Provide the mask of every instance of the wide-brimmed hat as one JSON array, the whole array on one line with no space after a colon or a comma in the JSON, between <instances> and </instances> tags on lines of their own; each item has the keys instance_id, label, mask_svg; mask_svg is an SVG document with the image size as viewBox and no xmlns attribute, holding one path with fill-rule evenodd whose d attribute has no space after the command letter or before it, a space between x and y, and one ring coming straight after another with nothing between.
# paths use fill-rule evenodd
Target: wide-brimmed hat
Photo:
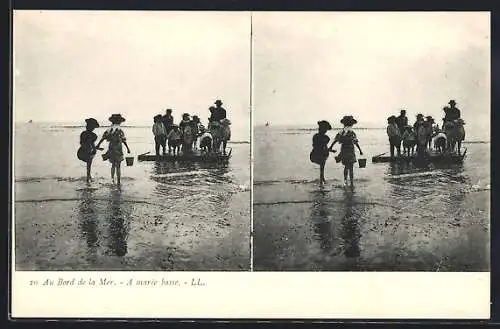
<instances>
[{"instance_id":1,"label":"wide-brimmed hat","mask_svg":"<svg viewBox=\"0 0 500 329\"><path fill-rule=\"evenodd\" d=\"M122 117L121 114L113 114L107 119L113 123L121 123L126 121L125 118Z\"/></svg>"},{"instance_id":2,"label":"wide-brimmed hat","mask_svg":"<svg viewBox=\"0 0 500 329\"><path fill-rule=\"evenodd\" d=\"M331 130L332 128L331 124L328 121L324 120L320 120L322 121L318 121L318 124L319 128L322 128L326 130Z\"/></svg>"},{"instance_id":3,"label":"wide-brimmed hat","mask_svg":"<svg viewBox=\"0 0 500 329\"><path fill-rule=\"evenodd\" d=\"M219 99L218 99L213 103L217 105L221 105L224 103Z\"/></svg>"},{"instance_id":4,"label":"wide-brimmed hat","mask_svg":"<svg viewBox=\"0 0 500 329\"><path fill-rule=\"evenodd\" d=\"M89 119L85 119L86 125L87 127L92 128L98 128L99 126L99 124L96 119L92 118L87 118Z\"/></svg>"},{"instance_id":5,"label":"wide-brimmed hat","mask_svg":"<svg viewBox=\"0 0 500 329\"><path fill-rule=\"evenodd\" d=\"M430 121L434 122L434 120L432 116L426 116L426 118L429 122Z\"/></svg>"},{"instance_id":6,"label":"wide-brimmed hat","mask_svg":"<svg viewBox=\"0 0 500 329\"><path fill-rule=\"evenodd\" d=\"M340 121L340 123L346 125L346 126L350 126L356 124L357 122L357 120L353 118L352 114L347 116L344 116Z\"/></svg>"},{"instance_id":7,"label":"wide-brimmed hat","mask_svg":"<svg viewBox=\"0 0 500 329\"><path fill-rule=\"evenodd\" d=\"M415 116L418 118L423 118L424 117L423 114L420 113Z\"/></svg>"},{"instance_id":8,"label":"wide-brimmed hat","mask_svg":"<svg viewBox=\"0 0 500 329\"><path fill-rule=\"evenodd\" d=\"M456 101L452 99L453 100L451 100L447 103L451 105L453 104L456 104Z\"/></svg>"},{"instance_id":9,"label":"wide-brimmed hat","mask_svg":"<svg viewBox=\"0 0 500 329\"><path fill-rule=\"evenodd\" d=\"M190 114L188 113L183 113L182 116L183 118L188 117L190 117Z\"/></svg>"}]
</instances>

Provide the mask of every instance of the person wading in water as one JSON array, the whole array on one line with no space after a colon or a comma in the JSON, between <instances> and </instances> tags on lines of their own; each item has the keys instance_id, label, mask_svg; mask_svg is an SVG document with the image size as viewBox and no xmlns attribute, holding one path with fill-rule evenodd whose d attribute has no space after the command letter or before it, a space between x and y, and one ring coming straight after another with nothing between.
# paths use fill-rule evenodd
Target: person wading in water
<instances>
[{"instance_id":1,"label":"person wading in water","mask_svg":"<svg viewBox=\"0 0 500 329\"><path fill-rule=\"evenodd\" d=\"M358 140L356 135L352 129L353 125L357 123L357 120L352 117L354 116L344 116L340 121L344 126L343 130L337 134L334 141L331 145L329 149L333 151L333 147L337 142L341 144L341 150L338 156L344 166L344 186L348 185L347 184L347 176L351 177L350 178L350 182L352 188L354 186L353 181L353 167L355 162L356 164L355 146L357 147L361 155L364 155L359 145Z\"/></svg>"},{"instance_id":2,"label":"person wading in water","mask_svg":"<svg viewBox=\"0 0 500 329\"><path fill-rule=\"evenodd\" d=\"M105 131L102 137L97 146L98 149L100 145L106 139L109 143L108 150L103 156L103 160L109 160L111 164L111 177L114 184L115 180L115 173L116 171L117 182L119 186L121 183L121 171L120 167L121 163L124 159L122 144L126 146L128 154L130 150L126 142L126 138L124 133L120 126L125 120L120 114L113 114L108 120L113 124L109 129Z\"/></svg>"},{"instance_id":3,"label":"person wading in water","mask_svg":"<svg viewBox=\"0 0 500 329\"><path fill-rule=\"evenodd\" d=\"M89 118L84 121L86 121L86 130L80 134L80 147L77 152L77 157L82 161L86 163L87 171L87 183L90 183L92 181L91 176L91 167L93 159L96 153L97 149L102 150L102 148L96 148L95 143L98 137L93 131L100 126L95 118Z\"/></svg>"},{"instance_id":4,"label":"person wading in water","mask_svg":"<svg viewBox=\"0 0 500 329\"><path fill-rule=\"evenodd\" d=\"M324 170L327 159L329 155L328 142L329 144L330 138L326 134L327 131L332 129L332 127L328 121L323 120L318 122L318 131L313 137L312 141L312 145L313 149L310 153L310 161L319 165L320 165L320 184L326 183L324 175Z\"/></svg>"}]
</instances>

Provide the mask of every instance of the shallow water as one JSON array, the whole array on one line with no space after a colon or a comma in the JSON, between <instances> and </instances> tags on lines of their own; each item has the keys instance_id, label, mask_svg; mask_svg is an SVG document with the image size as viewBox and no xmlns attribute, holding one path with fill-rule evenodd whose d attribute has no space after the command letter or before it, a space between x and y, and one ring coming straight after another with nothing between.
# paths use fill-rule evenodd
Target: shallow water
<instances>
[{"instance_id":1,"label":"shallow water","mask_svg":"<svg viewBox=\"0 0 500 329\"><path fill-rule=\"evenodd\" d=\"M250 188L249 143L243 140L227 145L233 149L231 161L227 165L178 163L135 162L130 168L122 164L122 187L111 184L109 162L103 162L98 152L91 171L95 181L89 186L85 181L85 164L77 159L78 137L83 128L63 127L52 124L23 124L15 126L15 192L15 261L17 270L212 270L250 270L249 234L250 230ZM149 127L124 127L133 156L153 150L154 146ZM103 127L95 131L101 137Z\"/></svg>"},{"instance_id":2,"label":"shallow water","mask_svg":"<svg viewBox=\"0 0 500 329\"><path fill-rule=\"evenodd\" d=\"M488 140L477 138L464 145L468 155L463 165L419 168L401 164L371 163L372 156L389 151L384 129L356 130L367 164L366 168L355 167L355 186L353 190L342 187L343 167L335 162L332 155L325 166L327 183L323 188L318 185L319 167L309 161L312 137L316 130L293 127L256 127L254 134L254 262L255 270L281 270L304 271L319 270L338 271L342 270L363 271L489 271L490 145ZM335 130L328 133L333 138Z\"/></svg>"}]
</instances>

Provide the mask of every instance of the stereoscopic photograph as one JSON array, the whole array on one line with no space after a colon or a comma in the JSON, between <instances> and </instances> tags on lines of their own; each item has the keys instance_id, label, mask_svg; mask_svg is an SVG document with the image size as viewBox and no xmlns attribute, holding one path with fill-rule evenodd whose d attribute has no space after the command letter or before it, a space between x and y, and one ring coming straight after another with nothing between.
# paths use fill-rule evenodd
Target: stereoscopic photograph
<instances>
[{"instance_id":1,"label":"stereoscopic photograph","mask_svg":"<svg viewBox=\"0 0 500 329\"><path fill-rule=\"evenodd\" d=\"M14 220L14 267L19 271L95 270L160 271L250 271L250 134L250 13L198 12L83 11L37 11L14 11L13 18Z\"/></svg>"},{"instance_id":2,"label":"stereoscopic photograph","mask_svg":"<svg viewBox=\"0 0 500 329\"><path fill-rule=\"evenodd\" d=\"M253 216L254 236L254 271L429 271L444 272L489 271L490 225L490 13L396 12L334 13L261 12L253 14L254 122Z\"/></svg>"}]
</instances>

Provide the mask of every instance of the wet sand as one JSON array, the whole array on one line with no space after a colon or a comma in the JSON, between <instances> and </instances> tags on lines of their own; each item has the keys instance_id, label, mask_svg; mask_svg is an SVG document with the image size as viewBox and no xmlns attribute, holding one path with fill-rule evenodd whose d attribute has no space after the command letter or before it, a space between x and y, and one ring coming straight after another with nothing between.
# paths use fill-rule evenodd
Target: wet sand
<instances>
[{"instance_id":1,"label":"wet sand","mask_svg":"<svg viewBox=\"0 0 500 329\"><path fill-rule=\"evenodd\" d=\"M403 209L387 204L372 202L355 191L340 187L340 182L329 187L315 188L312 183L309 192L298 193L296 188L293 200L282 202L258 202L254 205L255 231L254 239L255 253L254 260L255 270L272 271L489 271L489 191L475 191L473 198L468 198L463 207L458 208L447 218L439 218L431 215L408 212ZM289 191L295 188L291 185L277 184L272 187L255 188L255 195L264 194L263 189L270 195L280 195L280 191Z\"/></svg>"},{"instance_id":2,"label":"wet sand","mask_svg":"<svg viewBox=\"0 0 500 329\"><path fill-rule=\"evenodd\" d=\"M16 270L175 270L209 271L214 270L234 271L249 270L249 223L243 219L248 217L248 209L249 191L232 194L229 208L223 210L218 219L210 218L206 211L197 216L193 216L182 211L182 205L165 206L124 200L118 188L110 188L110 195L109 199L95 197L93 189L83 190L81 200L38 202L19 202L15 204L16 220L15 238L16 252Z\"/></svg>"}]
</instances>

